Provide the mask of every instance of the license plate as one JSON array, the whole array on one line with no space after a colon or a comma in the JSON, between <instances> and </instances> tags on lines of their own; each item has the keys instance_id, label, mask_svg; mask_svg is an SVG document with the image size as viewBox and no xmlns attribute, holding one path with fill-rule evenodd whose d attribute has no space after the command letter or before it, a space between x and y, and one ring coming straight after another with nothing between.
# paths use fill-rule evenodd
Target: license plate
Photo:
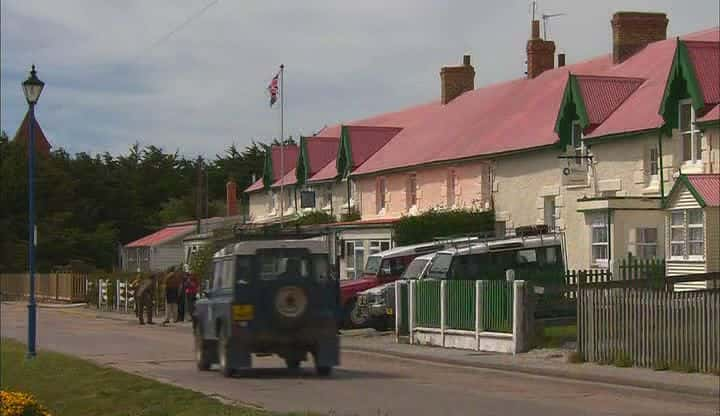
<instances>
[{"instance_id":1,"label":"license plate","mask_svg":"<svg viewBox=\"0 0 720 416\"><path fill-rule=\"evenodd\" d=\"M386 311L387 315L393 315L393 309L391 308L387 308Z\"/></svg>"},{"instance_id":2,"label":"license plate","mask_svg":"<svg viewBox=\"0 0 720 416\"><path fill-rule=\"evenodd\" d=\"M252 320L254 315L254 309L253 305L246 304L244 305L233 305L232 307L233 321L243 321Z\"/></svg>"}]
</instances>

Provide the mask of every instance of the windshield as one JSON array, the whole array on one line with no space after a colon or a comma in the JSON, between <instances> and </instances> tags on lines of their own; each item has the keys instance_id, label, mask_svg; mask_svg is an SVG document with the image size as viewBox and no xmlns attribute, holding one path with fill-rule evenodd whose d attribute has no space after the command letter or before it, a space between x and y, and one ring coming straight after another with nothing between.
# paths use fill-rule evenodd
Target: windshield
<instances>
[{"instance_id":1,"label":"windshield","mask_svg":"<svg viewBox=\"0 0 720 416\"><path fill-rule=\"evenodd\" d=\"M433 260L428 276L435 279L442 279L446 278L449 269L453 258L452 254L438 254Z\"/></svg>"},{"instance_id":2,"label":"windshield","mask_svg":"<svg viewBox=\"0 0 720 416\"><path fill-rule=\"evenodd\" d=\"M418 259L414 259L410 264L404 273L402 274L401 279L418 279L429 261L430 260Z\"/></svg>"},{"instance_id":3,"label":"windshield","mask_svg":"<svg viewBox=\"0 0 720 416\"><path fill-rule=\"evenodd\" d=\"M380 269L381 262L382 258L379 256L369 256L367 260L367 261L365 269L365 274L377 275Z\"/></svg>"}]
</instances>

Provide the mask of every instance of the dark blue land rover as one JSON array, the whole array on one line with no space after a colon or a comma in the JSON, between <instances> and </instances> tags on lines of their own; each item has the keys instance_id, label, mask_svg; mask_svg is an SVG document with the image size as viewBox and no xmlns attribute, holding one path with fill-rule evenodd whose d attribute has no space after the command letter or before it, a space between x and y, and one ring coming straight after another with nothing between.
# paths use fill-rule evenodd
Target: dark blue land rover
<instances>
[{"instance_id":1,"label":"dark blue land rover","mask_svg":"<svg viewBox=\"0 0 720 416\"><path fill-rule=\"evenodd\" d=\"M275 354L283 358L289 369L297 369L310 353L313 357L318 375L329 376L333 367L339 365L339 341L337 324L338 320L339 285L329 263L327 242L322 237L302 240L247 241L229 245L214 255L212 283L205 298L198 301L193 319L197 365L199 370L208 370L212 364L218 364L223 375L229 377L237 370L251 368L251 354L265 355Z\"/></svg>"}]
</instances>

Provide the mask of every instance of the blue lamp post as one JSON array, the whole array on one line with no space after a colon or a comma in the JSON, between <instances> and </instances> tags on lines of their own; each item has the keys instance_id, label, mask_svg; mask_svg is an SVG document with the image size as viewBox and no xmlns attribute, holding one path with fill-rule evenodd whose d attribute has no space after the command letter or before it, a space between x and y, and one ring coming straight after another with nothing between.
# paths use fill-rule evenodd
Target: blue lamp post
<instances>
[{"instance_id":1,"label":"blue lamp post","mask_svg":"<svg viewBox=\"0 0 720 416\"><path fill-rule=\"evenodd\" d=\"M29 226L29 236L28 255L30 288L28 310L28 350L27 354L28 358L33 358L36 354L36 312L35 289L35 275L34 271L36 236L34 212L34 155L35 151L34 134L34 126L35 122L34 109L43 89L44 84L37 76L34 64L33 64L29 78L22 83L23 91L29 106L28 145L28 198L29 206L28 210Z\"/></svg>"}]
</instances>

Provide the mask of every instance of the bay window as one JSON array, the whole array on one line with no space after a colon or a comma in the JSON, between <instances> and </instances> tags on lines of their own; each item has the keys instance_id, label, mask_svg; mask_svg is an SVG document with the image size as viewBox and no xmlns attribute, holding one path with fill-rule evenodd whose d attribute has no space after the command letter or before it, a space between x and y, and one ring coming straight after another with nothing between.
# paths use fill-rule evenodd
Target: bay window
<instances>
[{"instance_id":1,"label":"bay window","mask_svg":"<svg viewBox=\"0 0 720 416\"><path fill-rule=\"evenodd\" d=\"M671 234L670 243L670 250L671 258L679 259L700 260L704 258L704 218L702 209L673 210L670 215L670 230Z\"/></svg>"}]
</instances>

